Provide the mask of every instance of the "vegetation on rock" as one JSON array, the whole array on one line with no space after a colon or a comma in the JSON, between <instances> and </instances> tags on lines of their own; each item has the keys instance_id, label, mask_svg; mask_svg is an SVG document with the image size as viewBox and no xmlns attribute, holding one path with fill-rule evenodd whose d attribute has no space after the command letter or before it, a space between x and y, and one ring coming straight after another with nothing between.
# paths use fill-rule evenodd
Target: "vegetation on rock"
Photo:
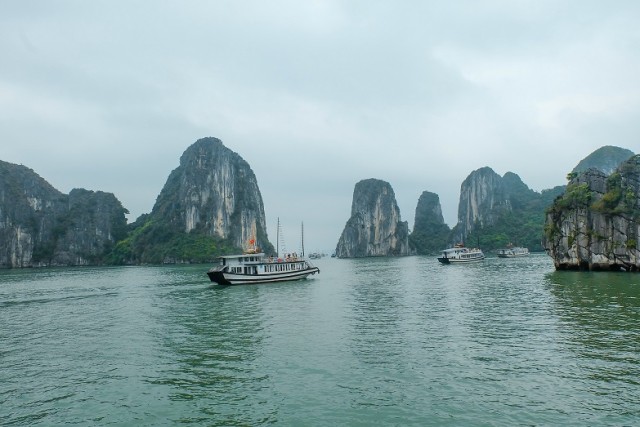
<instances>
[{"instance_id":1,"label":"vegetation on rock","mask_svg":"<svg viewBox=\"0 0 640 427\"><path fill-rule=\"evenodd\" d=\"M594 168L580 173L572 173L567 176L570 181L564 194L556 198L552 205L546 211L546 222L544 230L545 246L553 258L557 269L619 270L636 271L640 268L638 261L640 255L637 251L638 231L640 216L640 156L635 155L618 167L616 171L607 176L603 171Z\"/></svg>"}]
</instances>

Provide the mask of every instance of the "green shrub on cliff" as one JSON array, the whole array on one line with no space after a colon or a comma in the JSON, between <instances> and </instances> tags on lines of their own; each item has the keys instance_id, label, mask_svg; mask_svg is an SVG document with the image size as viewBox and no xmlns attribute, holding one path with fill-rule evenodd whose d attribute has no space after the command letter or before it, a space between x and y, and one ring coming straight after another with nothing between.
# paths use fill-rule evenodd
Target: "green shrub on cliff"
<instances>
[{"instance_id":1,"label":"green shrub on cliff","mask_svg":"<svg viewBox=\"0 0 640 427\"><path fill-rule=\"evenodd\" d=\"M573 209L578 208L586 208L590 205L593 195L586 182L580 184L572 183L568 185L564 194L556 199L553 207L559 210Z\"/></svg>"},{"instance_id":2,"label":"green shrub on cliff","mask_svg":"<svg viewBox=\"0 0 640 427\"><path fill-rule=\"evenodd\" d=\"M117 243L109 258L109 263L118 265L129 264L193 263L210 263L217 256L237 252L238 250L225 240L207 236L197 232L185 233L172 227L168 224L150 219L147 215L143 221L138 221L134 224L133 229L127 238Z\"/></svg>"}]
</instances>

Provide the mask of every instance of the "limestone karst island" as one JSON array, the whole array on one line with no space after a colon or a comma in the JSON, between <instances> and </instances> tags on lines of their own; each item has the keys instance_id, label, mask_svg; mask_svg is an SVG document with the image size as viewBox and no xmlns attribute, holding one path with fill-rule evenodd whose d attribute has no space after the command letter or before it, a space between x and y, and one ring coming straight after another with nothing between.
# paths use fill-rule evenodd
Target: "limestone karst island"
<instances>
[{"instance_id":1,"label":"limestone karst island","mask_svg":"<svg viewBox=\"0 0 640 427\"><path fill-rule=\"evenodd\" d=\"M128 224L124 214L128 213L115 194L78 188L65 195L28 167L0 161L0 268L58 266L163 264L168 263L209 263L217 256L239 252L248 238L256 238L264 252L274 253L274 247L267 237L263 202L257 180L249 164L218 139L209 137L198 140L183 152L177 168L171 171L151 211ZM338 239L335 252L338 258L422 255L433 255L445 248L462 243L479 247L490 253L513 243L538 252L547 251L557 269L639 271L640 255L638 251L640 207L640 157L623 148L605 146L586 156L568 175L568 183L538 192L530 189L516 173L508 172L502 177L487 166L473 171L461 182L457 223L452 229L444 222L438 194L425 190L417 201L413 229L402 219L392 186L386 181L375 178L363 179L355 184L350 215Z\"/></svg>"}]
</instances>

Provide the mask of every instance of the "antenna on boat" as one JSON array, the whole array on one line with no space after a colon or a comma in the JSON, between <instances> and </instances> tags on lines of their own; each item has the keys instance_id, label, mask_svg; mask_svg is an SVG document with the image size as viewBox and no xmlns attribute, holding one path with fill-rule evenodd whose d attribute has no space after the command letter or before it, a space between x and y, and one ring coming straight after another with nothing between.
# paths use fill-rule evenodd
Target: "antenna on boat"
<instances>
[{"instance_id":1,"label":"antenna on boat","mask_svg":"<svg viewBox=\"0 0 640 427\"><path fill-rule=\"evenodd\" d=\"M286 253L286 249L284 241L284 239L280 222L278 216L277 229L277 257L280 257L280 252L279 248L282 247L283 253Z\"/></svg>"},{"instance_id":2,"label":"antenna on boat","mask_svg":"<svg viewBox=\"0 0 640 427\"><path fill-rule=\"evenodd\" d=\"M301 256L304 257L304 225L302 221L301 224Z\"/></svg>"}]
</instances>

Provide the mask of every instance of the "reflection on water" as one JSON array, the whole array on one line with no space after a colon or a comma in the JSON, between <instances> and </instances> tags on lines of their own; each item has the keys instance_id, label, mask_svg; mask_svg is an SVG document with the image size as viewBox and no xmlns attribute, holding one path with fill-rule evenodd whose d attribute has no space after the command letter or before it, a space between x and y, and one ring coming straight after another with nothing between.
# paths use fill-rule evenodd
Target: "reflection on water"
<instances>
[{"instance_id":1,"label":"reflection on water","mask_svg":"<svg viewBox=\"0 0 640 427\"><path fill-rule=\"evenodd\" d=\"M155 335L162 357L166 362L156 377L147 379L150 384L169 387L168 395L171 401L181 402L191 409L173 417L176 421L188 423L216 419L215 425L228 425L240 422L249 425L255 424L256 420L273 420L274 406L247 399L247 395L259 397L268 384L269 375L255 362L263 350L263 344L270 320L265 315L259 287L253 286L240 287L206 286L201 282L196 289L192 288L174 287L156 299L156 305L160 308L154 321L157 326Z\"/></svg>"},{"instance_id":2,"label":"reflection on water","mask_svg":"<svg viewBox=\"0 0 640 427\"><path fill-rule=\"evenodd\" d=\"M622 384L634 386L640 385L640 280L636 274L612 272L563 272L550 273L545 277L546 285L556 300L555 311L562 325L563 343L575 356L574 362L583 368L591 378L597 381L600 393L608 393L619 396L620 402L625 402L627 397L620 388Z\"/></svg>"},{"instance_id":3,"label":"reflection on water","mask_svg":"<svg viewBox=\"0 0 640 427\"><path fill-rule=\"evenodd\" d=\"M598 337L606 336L614 341L637 342L640 337L640 283L637 276L626 273L616 273L604 272L600 273L582 272L555 272L545 276L546 286L555 298L557 313L561 319L574 329L578 336L591 333L594 340L587 340L585 344L592 342L596 343L600 341Z\"/></svg>"},{"instance_id":4,"label":"reflection on water","mask_svg":"<svg viewBox=\"0 0 640 427\"><path fill-rule=\"evenodd\" d=\"M405 311L402 306L401 295L398 288L400 275L400 264L392 259L382 258L378 259L349 260L353 274L349 281L350 307L349 324L351 336L350 340L351 348L355 355L362 363L374 365L380 363L392 363L402 352L397 348L403 344L402 330L399 326Z\"/></svg>"}]
</instances>

